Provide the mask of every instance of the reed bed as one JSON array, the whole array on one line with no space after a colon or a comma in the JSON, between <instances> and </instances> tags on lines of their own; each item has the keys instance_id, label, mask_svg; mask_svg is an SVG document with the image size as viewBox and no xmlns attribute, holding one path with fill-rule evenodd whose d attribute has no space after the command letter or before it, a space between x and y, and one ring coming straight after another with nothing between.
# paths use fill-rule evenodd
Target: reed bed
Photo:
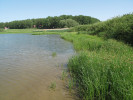
<instances>
[{"instance_id":1,"label":"reed bed","mask_svg":"<svg viewBox=\"0 0 133 100\"><path fill-rule=\"evenodd\" d=\"M80 98L84 100L132 100L133 96L133 48L121 42L116 41L111 39L105 40L96 36L85 35L81 34L62 34L62 38L63 38L70 41L74 43L74 48L78 51L78 55L73 56L68 62L68 66L70 73L71 76L76 83L75 85Z\"/></svg>"}]
</instances>

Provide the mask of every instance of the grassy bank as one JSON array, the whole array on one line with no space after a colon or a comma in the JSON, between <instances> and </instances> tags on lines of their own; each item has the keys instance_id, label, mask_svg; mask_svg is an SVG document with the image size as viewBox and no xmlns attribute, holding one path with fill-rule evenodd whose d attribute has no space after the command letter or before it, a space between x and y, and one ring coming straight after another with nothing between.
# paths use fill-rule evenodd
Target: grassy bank
<instances>
[{"instance_id":1,"label":"grassy bank","mask_svg":"<svg viewBox=\"0 0 133 100\"><path fill-rule=\"evenodd\" d=\"M77 89L79 96L85 100L131 100L133 97L133 48L115 40L110 39L105 41L98 37L94 36L79 34L64 34L60 35L65 39L70 41L74 43L74 47L79 53L79 55L75 56L74 56L69 60L68 67L70 71L71 75L76 83Z\"/></svg>"},{"instance_id":2,"label":"grassy bank","mask_svg":"<svg viewBox=\"0 0 133 100\"><path fill-rule=\"evenodd\" d=\"M3 30L5 29L0 29L0 34L14 33L32 33L34 35L49 34L56 34L66 32L71 32L71 30L69 29L65 29L59 30L55 29L54 31L54 29L50 30L46 29L11 29Z\"/></svg>"},{"instance_id":3,"label":"grassy bank","mask_svg":"<svg viewBox=\"0 0 133 100\"><path fill-rule=\"evenodd\" d=\"M0 31L0 34L13 33L34 33L35 30L38 30L36 29L6 29L8 30L4 30Z\"/></svg>"}]
</instances>

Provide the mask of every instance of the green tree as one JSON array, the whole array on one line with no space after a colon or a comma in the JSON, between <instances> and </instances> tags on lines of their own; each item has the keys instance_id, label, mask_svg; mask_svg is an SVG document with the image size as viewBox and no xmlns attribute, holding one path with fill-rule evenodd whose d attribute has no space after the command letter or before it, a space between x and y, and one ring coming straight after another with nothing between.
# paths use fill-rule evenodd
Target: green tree
<instances>
[{"instance_id":1,"label":"green tree","mask_svg":"<svg viewBox=\"0 0 133 100\"><path fill-rule=\"evenodd\" d=\"M62 28L66 27L70 28L71 27L78 26L79 24L79 23L72 19L67 19L65 20L60 20L60 27Z\"/></svg>"}]
</instances>

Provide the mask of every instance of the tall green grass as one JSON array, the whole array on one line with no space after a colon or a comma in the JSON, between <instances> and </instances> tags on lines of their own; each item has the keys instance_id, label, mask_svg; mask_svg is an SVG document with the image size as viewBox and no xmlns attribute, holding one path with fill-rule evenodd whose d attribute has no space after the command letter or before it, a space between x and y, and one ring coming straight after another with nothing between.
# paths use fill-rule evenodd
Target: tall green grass
<instances>
[{"instance_id":1,"label":"tall green grass","mask_svg":"<svg viewBox=\"0 0 133 100\"><path fill-rule=\"evenodd\" d=\"M71 32L73 30L69 29L64 29L60 30L47 30L47 32Z\"/></svg>"},{"instance_id":2,"label":"tall green grass","mask_svg":"<svg viewBox=\"0 0 133 100\"><path fill-rule=\"evenodd\" d=\"M75 33L69 34L71 33L64 33L66 34L61 34L61 36L62 38L67 40L73 42L75 50L77 51L84 50L90 50L90 51L94 50L98 49L97 50L101 48L101 47L104 42L101 38L99 38L96 36L87 35L83 34L79 34L79 35Z\"/></svg>"},{"instance_id":3,"label":"tall green grass","mask_svg":"<svg viewBox=\"0 0 133 100\"><path fill-rule=\"evenodd\" d=\"M79 51L79 55L74 56L70 59L68 63L68 67L73 79L76 81L76 85L78 90L79 97L83 98L83 100L132 100L133 96L133 48L121 42L116 42L118 41L110 39L108 40L102 40L102 39L95 36L86 35L80 34L63 34L62 37L67 40L72 41L76 50Z\"/></svg>"}]
</instances>

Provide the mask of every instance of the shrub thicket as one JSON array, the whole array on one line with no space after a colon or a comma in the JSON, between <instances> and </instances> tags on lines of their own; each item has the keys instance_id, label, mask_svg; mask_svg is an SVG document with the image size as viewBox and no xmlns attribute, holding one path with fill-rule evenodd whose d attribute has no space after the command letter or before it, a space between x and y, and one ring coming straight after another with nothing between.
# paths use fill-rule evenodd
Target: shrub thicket
<instances>
[{"instance_id":1,"label":"shrub thicket","mask_svg":"<svg viewBox=\"0 0 133 100\"><path fill-rule=\"evenodd\" d=\"M101 36L105 38L113 38L119 40L121 40L125 42L133 45L133 13L131 14L127 14L122 16L116 17L112 19L106 21L93 24L89 25L83 25L75 27L73 30L78 31L86 31L87 33L88 34Z\"/></svg>"},{"instance_id":2,"label":"shrub thicket","mask_svg":"<svg viewBox=\"0 0 133 100\"><path fill-rule=\"evenodd\" d=\"M59 24L61 28L65 28L64 27L68 28L76 26L80 25L79 24L78 22L72 19L68 19L64 20L60 20Z\"/></svg>"}]
</instances>

